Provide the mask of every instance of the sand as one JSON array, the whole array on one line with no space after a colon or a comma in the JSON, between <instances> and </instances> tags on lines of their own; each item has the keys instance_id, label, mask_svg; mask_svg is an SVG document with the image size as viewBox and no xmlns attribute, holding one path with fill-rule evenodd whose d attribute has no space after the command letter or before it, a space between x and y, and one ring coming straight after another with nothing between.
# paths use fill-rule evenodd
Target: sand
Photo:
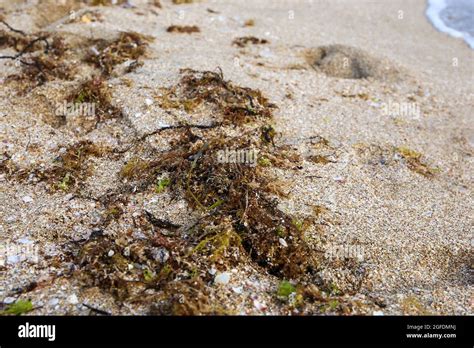
<instances>
[{"instance_id":1,"label":"sand","mask_svg":"<svg viewBox=\"0 0 474 348\"><path fill-rule=\"evenodd\" d=\"M300 171L276 171L291 193L280 201L281 208L300 217L314 215L313 206L324 206L319 229L309 233L308 240L324 241L325 264L318 277L334 286L341 302L357 303L348 314L472 314L473 149L474 145L473 101L474 53L464 42L436 31L424 17L425 1L203 1L179 6L163 0L161 9L145 1L132 1L135 7L104 6L76 9L79 21L68 24L71 1L55 7L48 0L39 5L17 1L2 2L4 18L12 27L28 32L43 31L60 33L72 41L76 38L111 38L121 31L134 31L155 37L143 65L130 73L114 75L107 81L113 93L113 103L125 113L125 123L111 122L88 133L69 125L57 128L50 122L51 106L64 100L65 92L92 71L90 66L77 62L79 68L73 81L55 79L21 96L13 84L2 84L0 104L0 154L8 154L16 167L29 168L48 167L67 145L84 140L123 150L134 136L142 136L190 117L183 111L171 115L157 105L155 99L158 89L178 82L181 68L216 71L220 67L225 78L240 86L258 89L279 107L274 114L277 144L288 144L302 154L321 154L332 160L324 165L305 160ZM113 314L148 314L149 306L116 300L105 290L85 284L71 272L79 267L64 253L71 242L87 239L97 226L104 208L97 200L120 187L119 171L132 154L125 152L121 159L93 159L94 170L81 195L50 192L45 182L12 180L5 172L0 174L0 242L11 250L32 248L38 260L26 260L10 257L0 269L0 298L5 304L19 299L30 299L36 309L30 314L95 314L85 304ZM242 264L226 269L231 279L226 285L208 284L214 302L232 314L342 314L314 304L295 309L274 296L280 280L254 264ZM181 224L191 223L194 214L185 202L147 191L131 196L121 220L112 222L104 233L118 238L127 229L139 240L141 232L132 221L146 209L157 216ZM414 150L434 175L420 175L403 155ZM247 35L268 40L267 44L236 47L231 40ZM169 139L159 134L145 140L156 152L170 148ZM201 33L183 34L166 32L169 25L198 25ZM0 60L2 80L20 69L7 60ZM413 106L412 111L383 110L390 102ZM101 21L80 20L89 9L99 14ZM317 136L328 140L328 146L315 147ZM201 115L198 122L209 123L208 115ZM11 50L3 49L1 54L11 54ZM253 26L244 23L253 18ZM341 65L348 56L348 65Z\"/></svg>"}]
</instances>

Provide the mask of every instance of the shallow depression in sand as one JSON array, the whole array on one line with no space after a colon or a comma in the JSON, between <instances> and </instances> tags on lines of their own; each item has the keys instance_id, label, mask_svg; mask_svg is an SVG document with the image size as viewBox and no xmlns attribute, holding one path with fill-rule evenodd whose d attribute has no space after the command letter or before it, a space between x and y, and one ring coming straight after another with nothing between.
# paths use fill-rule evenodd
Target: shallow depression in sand
<instances>
[{"instance_id":1,"label":"shallow depression in sand","mask_svg":"<svg viewBox=\"0 0 474 348\"><path fill-rule=\"evenodd\" d=\"M373 57L364 51L349 46L339 45L330 45L328 46L321 46L309 51L307 58L309 64L318 71L324 72L327 76L349 79L355 79L372 78L384 80L385 79L393 79L398 76L399 72L390 62Z\"/></svg>"}]
</instances>

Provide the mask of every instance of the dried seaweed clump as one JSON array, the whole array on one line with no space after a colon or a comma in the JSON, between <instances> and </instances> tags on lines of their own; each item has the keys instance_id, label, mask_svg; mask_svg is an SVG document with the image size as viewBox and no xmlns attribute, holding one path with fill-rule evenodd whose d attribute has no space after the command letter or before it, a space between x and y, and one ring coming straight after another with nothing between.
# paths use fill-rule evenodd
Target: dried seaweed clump
<instances>
[{"instance_id":1,"label":"dried seaweed clump","mask_svg":"<svg viewBox=\"0 0 474 348\"><path fill-rule=\"evenodd\" d=\"M88 141L81 141L67 148L64 153L55 159L54 166L43 174L44 179L51 183L52 188L56 190L69 191L73 191L79 189L87 177L91 175L92 169L88 163L88 159L91 157L102 157L107 150L99 147Z\"/></svg>"},{"instance_id":2,"label":"dried seaweed clump","mask_svg":"<svg viewBox=\"0 0 474 348\"><path fill-rule=\"evenodd\" d=\"M159 174L168 173L172 195L183 197L192 208L201 213L201 217L187 232L191 237L180 240L181 245L171 250L176 261L172 268L172 273L167 281L160 280L156 286L163 291L167 306L157 306L154 311L161 314L211 314L222 313L222 309L213 307L202 295L208 291L206 285L196 286L196 282L200 284L212 283L213 277L207 272L214 264L235 265L239 263L254 262L270 273L286 279L304 279L313 277L318 268L319 261L314 251L306 244L304 236L307 223L301 223L277 208L279 191L274 188L274 179L264 167L219 162L219 150L259 148L261 156L265 156L273 165L285 168L293 167L295 160L282 149L272 150L261 135L262 127L256 127L238 137L225 137L220 128L200 130L195 133L187 128L180 130L181 137L170 151L163 153L153 160L133 164L142 168L129 179L150 184ZM176 293L177 289L188 299L184 303ZM128 173L130 163L123 168Z\"/></svg>"},{"instance_id":3,"label":"dried seaweed clump","mask_svg":"<svg viewBox=\"0 0 474 348\"><path fill-rule=\"evenodd\" d=\"M40 85L47 81L57 78L65 80L68 79L72 79L72 70L64 61L64 54L68 48L61 37L54 37L50 46L44 53L30 58L24 63L23 70L23 74L27 76L31 79L37 81L39 85Z\"/></svg>"},{"instance_id":4,"label":"dried seaweed clump","mask_svg":"<svg viewBox=\"0 0 474 348\"><path fill-rule=\"evenodd\" d=\"M121 5L127 2L127 0L89 0L88 3L92 6L106 6L117 5Z\"/></svg>"},{"instance_id":5,"label":"dried seaweed clump","mask_svg":"<svg viewBox=\"0 0 474 348\"><path fill-rule=\"evenodd\" d=\"M427 178L432 178L438 169L432 168L422 161L422 154L408 148L404 147L397 147L395 150L406 162L409 169Z\"/></svg>"},{"instance_id":6,"label":"dried seaweed clump","mask_svg":"<svg viewBox=\"0 0 474 348\"><path fill-rule=\"evenodd\" d=\"M0 173L5 173L7 177L21 182L34 180L35 183L42 181L48 183L50 191L56 191L75 192L81 188L83 183L92 173L92 168L89 163L90 157L101 157L110 150L108 148L100 147L89 141L80 141L69 146L63 150L59 156L54 159L52 166L46 169L36 168L20 168L11 161L11 156L5 153L0 159Z\"/></svg>"},{"instance_id":7,"label":"dried seaweed clump","mask_svg":"<svg viewBox=\"0 0 474 348\"><path fill-rule=\"evenodd\" d=\"M85 61L95 66L100 69L103 75L108 76L111 74L115 66L129 60L137 60L146 54L148 43L153 41L153 37L133 32L122 32L117 39L111 42L111 41L101 39L95 40L86 57L85 56Z\"/></svg>"},{"instance_id":8,"label":"dried seaweed clump","mask_svg":"<svg viewBox=\"0 0 474 348\"><path fill-rule=\"evenodd\" d=\"M172 25L167 28L167 32L174 33L188 33L186 34L196 33L200 32L200 31L199 27L195 25L193 26L186 26L176 25Z\"/></svg>"},{"instance_id":9,"label":"dried seaweed clump","mask_svg":"<svg viewBox=\"0 0 474 348\"><path fill-rule=\"evenodd\" d=\"M358 153L365 158L368 164L375 165L391 165L402 162L412 171L425 177L426 178L433 178L439 169L431 167L423 161L423 155L406 147L381 146L372 144L356 144L354 146Z\"/></svg>"},{"instance_id":10,"label":"dried seaweed clump","mask_svg":"<svg viewBox=\"0 0 474 348\"><path fill-rule=\"evenodd\" d=\"M138 295L139 291L145 289L153 282L157 282L167 277L169 267L156 256L160 250L147 241L131 241L127 239L120 239L114 240L108 237L102 236L94 236L84 243L76 253L75 257L77 264L81 267L80 274L85 282L93 286L98 286L114 295L117 299L122 300L132 297L134 293ZM155 273L161 269L161 273Z\"/></svg>"},{"instance_id":11,"label":"dried seaweed clump","mask_svg":"<svg viewBox=\"0 0 474 348\"><path fill-rule=\"evenodd\" d=\"M175 226L170 226L145 211L145 214L134 218L135 223L142 231L145 237L137 240L130 233L126 233L117 238L107 236L102 233L92 234L88 240L81 242L80 248L74 248L71 253L79 267L78 272L86 284L93 286L98 286L113 295L119 300L124 300L147 303L148 299L143 297L143 291L147 289L162 289L172 278L174 273L178 272L179 252L175 251L182 248L183 240L170 237L161 233L161 229L169 228L174 230ZM120 200L107 203L107 209L103 215L102 224L104 228L113 220L119 218L123 212Z\"/></svg>"},{"instance_id":12,"label":"dried seaweed clump","mask_svg":"<svg viewBox=\"0 0 474 348\"><path fill-rule=\"evenodd\" d=\"M1 29L0 32L0 49L11 48L18 52L25 52L23 53L33 52L43 48L45 44L39 40L35 40L36 38L22 33L11 31Z\"/></svg>"},{"instance_id":13,"label":"dried seaweed clump","mask_svg":"<svg viewBox=\"0 0 474 348\"><path fill-rule=\"evenodd\" d=\"M162 108L169 109L183 107L187 112L191 112L199 106L205 104L213 107L214 113L220 116L219 122L225 122L235 124L239 124L252 121L261 118L270 118L275 105L269 102L267 98L263 96L260 91L234 85L232 82L225 81L221 73L208 71L200 72L189 69L184 69L180 72L184 75L181 79L180 83L173 87L162 90L162 95L158 96L159 104Z\"/></svg>"},{"instance_id":14,"label":"dried seaweed clump","mask_svg":"<svg viewBox=\"0 0 474 348\"><path fill-rule=\"evenodd\" d=\"M190 4L196 1L197 0L172 0L172 3L176 5L183 4Z\"/></svg>"},{"instance_id":15,"label":"dried seaweed clump","mask_svg":"<svg viewBox=\"0 0 474 348\"><path fill-rule=\"evenodd\" d=\"M240 239L243 247L251 258L274 274L282 274L292 277L314 271L317 266L309 248L303 240L303 231L293 223L294 219L277 208L277 199L271 195L280 194L272 183L274 179L261 165L245 165L219 162L218 153L227 149L243 150L254 149L272 165L290 168L294 166L295 157L290 156L283 148L271 148L269 142L273 140L271 129L266 122L271 118L271 109L273 105L258 91L237 86L225 81L220 74L206 71L202 72L183 70L184 76L172 93L182 100L193 100L199 103L206 103L215 107L214 112L225 120L231 115L234 125L241 117L263 115L267 117L255 118L256 126L236 137L226 137L223 125L200 130L199 136L188 128L183 128L181 138L175 142L173 149L144 165L152 177L159 173L165 172L170 173L171 186L176 193L183 196L194 209L204 212L215 212L194 227L208 237L217 234L228 234L240 236L227 239L234 244ZM208 247L217 239L210 239L204 244ZM145 180L146 175L141 171L139 180ZM210 232L208 226L218 226L214 229Z\"/></svg>"},{"instance_id":16,"label":"dried seaweed clump","mask_svg":"<svg viewBox=\"0 0 474 348\"><path fill-rule=\"evenodd\" d=\"M261 39L251 36L244 36L246 37L241 37L234 39L233 44L239 47L243 47L241 48L248 46L249 44L258 45L265 44L269 43L269 41L265 39Z\"/></svg>"},{"instance_id":17,"label":"dried seaweed clump","mask_svg":"<svg viewBox=\"0 0 474 348\"><path fill-rule=\"evenodd\" d=\"M47 35L38 34L33 36L25 34L12 35L3 31L3 35L0 39L2 48L3 46L12 47L17 53L11 56L1 56L2 59L10 59L18 61L21 65L21 73L9 76L8 80L12 81L15 80L27 82L23 89L28 90L37 86L42 85L46 82L57 78L65 80L73 79L73 70L71 66L65 62L65 54L68 48L61 36L55 36L49 41ZM35 85L30 85L32 81Z\"/></svg>"},{"instance_id":18,"label":"dried seaweed clump","mask_svg":"<svg viewBox=\"0 0 474 348\"><path fill-rule=\"evenodd\" d=\"M263 149L259 128L238 138L227 139L213 131L194 140L189 139L173 151L173 155L168 154L161 157L156 169L171 173L173 190L179 190L191 206L200 211L213 213L198 224L195 229L201 236L196 251L211 251L209 257L210 261L215 261L216 256L223 252L222 245L229 255L234 255L229 250L237 251L240 244L252 260L273 274L293 278L316 271L317 263L311 251L304 241L303 233L292 217L285 214L277 208L278 200L271 195L277 193L271 186L273 179L262 167L219 163L217 153L226 148L236 149L259 148L263 156L274 159L275 164L285 165L286 161L283 154L275 154Z\"/></svg>"},{"instance_id":19,"label":"dried seaweed clump","mask_svg":"<svg viewBox=\"0 0 474 348\"><path fill-rule=\"evenodd\" d=\"M112 99L110 90L101 77L93 77L93 78L84 82L72 93L67 97L67 101L75 104L88 103L93 105L94 115L88 115L90 117L85 117L86 115L80 115L84 123L84 128L91 130L97 127L97 125L104 121L109 119L120 118L122 117L122 113L120 109L111 104Z\"/></svg>"},{"instance_id":20,"label":"dried seaweed clump","mask_svg":"<svg viewBox=\"0 0 474 348\"><path fill-rule=\"evenodd\" d=\"M228 314L228 310L216 304L213 277L208 271L215 266L223 269L242 263L253 263L281 279L314 280L320 264L318 254L305 242L305 233L314 221L299 221L278 208L279 197L284 194L277 187L271 168L277 167L283 170L296 170L302 159L290 149L274 145L275 130L270 124L273 106L259 91L237 86L223 79L222 74L206 71L183 70L182 80L169 91L175 103L191 100L210 110L218 120L228 120L229 108L253 109L252 116L265 115L244 126L239 123L219 122L209 127L179 126L171 130L175 135L170 150L152 155L142 148L136 149L136 153L123 167L120 174L136 192L152 189L157 194L162 194L163 177L166 177L166 191L171 197L185 200L190 208L194 210L196 220L190 225L181 225L155 218L147 211L133 220L146 237L138 242L129 232L114 240L104 237L89 240L79 248L76 260L88 283L98 285L123 300L152 304L151 313L188 315L193 314ZM253 163L223 162L220 156L227 149L242 151L257 151ZM240 127L238 136L228 134L234 127ZM155 289L149 296L144 294L145 289ZM267 165L259 165L264 157Z\"/></svg>"}]
</instances>

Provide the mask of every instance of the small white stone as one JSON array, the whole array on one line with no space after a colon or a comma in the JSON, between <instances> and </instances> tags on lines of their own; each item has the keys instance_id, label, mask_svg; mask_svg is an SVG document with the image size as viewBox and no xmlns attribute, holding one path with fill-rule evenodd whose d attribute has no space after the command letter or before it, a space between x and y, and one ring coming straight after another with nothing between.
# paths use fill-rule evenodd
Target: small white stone
<instances>
[{"instance_id":1,"label":"small white stone","mask_svg":"<svg viewBox=\"0 0 474 348\"><path fill-rule=\"evenodd\" d=\"M279 238L279 242L282 246L286 248L287 246L288 248L288 245L286 241L282 238Z\"/></svg>"},{"instance_id":2,"label":"small white stone","mask_svg":"<svg viewBox=\"0 0 474 348\"><path fill-rule=\"evenodd\" d=\"M30 245L34 243L33 241L27 238L21 238L17 240L18 243L26 245Z\"/></svg>"},{"instance_id":3,"label":"small white stone","mask_svg":"<svg viewBox=\"0 0 474 348\"><path fill-rule=\"evenodd\" d=\"M215 275L217 271L214 267L210 267L212 268L208 270L208 273L212 275Z\"/></svg>"},{"instance_id":4,"label":"small white stone","mask_svg":"<svg viewBox=\"0 0 474 348\"><path fill-rule=\"evenodd\" d=\"M153 100L148 98L147 98L145 99L145 103L147 106L151 106L153 104Z\"/></svg>"},{"instance_id":5,"label":"small white stone","mask_svg":"<svg viewBox=\"0 0 474 348\"><path fill-rule=\"evenodd\" d=\"M381 311L374 311L373 314L375 316L384 316L384 313Z\"/></svg>"},{"instance_id":6,"label":"small white stone","mask_svg":"<svg viewBox=\"0 0 474 348\"><path fill-rule=\"evenodd\" d=\"M33 199L29 196L25 196L22 198L23 202L28 203L32 203L33 201Z\"/></svg>"},{"instance_id":7,"label":"small white stone","mask_svg":"<svg viewBox=\"0 0 474 348\"><path fill-rule=\"evenodd\" d=\"M67 300L68 300L69 303L74 305L79 303L79 301L76 295L77 294L73 294L69 296Z\"/></svg>"},{"instance_id":8,"label":"small white stone","mask_svg":"<svg viewBox=\"0 0 474 348\"><path fill-rule=\"evenodd\" d=\"M48 303L51 306L55 306L59 303L59 299L57 298L53 298L49 300Z\"/></svg>"},{"instance_id":9,"label":"small white stone","mask_svg":"<svg viewBox=\"0 0 474 348\"><path fill-rule=\"evenodd\" d=\"M232 287L232 289L235 293L240 294L242 294L243 290L243 287L241 286L239 287Z\"/></svg>"},{"instance_id":10,"label":"small white stone","mask_svg":"<svg viewBox=\"0 0 474 348\"><path fill-rule=\"evenodd\" d=\"M266 309L267 308L265 304L260 303L256 298L254 301L253 299L253 304L256 309L260 311L262 311Z\"/></svg>"},{"instance_id":11,"label":"small white stone","mask_svg":"<svg viewBox=\"0 0 474 348\"><path fill-rule=\"evenodd\" d=\"M6 297L3 302L3 303L8 304L10 304L16 301L17 300L13 297Z\"/></svg>"},{"instance_id":12,"label":"small white stone","mask_svg":"<svg viewBox=\"0 0 474 348\"><path fill-rule=\"evenodd\" d=\"M7 223L12 223L16 221L16 217L14 216L10 216L6 217L4 221Z\"/></svg>"},{"instance_id":13,"label":"small white stone","mask_svg":"<svg viewBox=\"0 0 474 348\"><path fill-rule=\"evenodd\" d=\"M337 176L333 177L333 180L337 182L343 182L345 180L344 177L340 176Z\"/></svg>"},{"instance_id":14,"label":"small white stone","mask_svg":"<svg viewBox=\"0 0 474 348\"><path fill-rule=\"evenodd\" d=\"M161 263L166 263L170 256L168 250L167 250L164 248L156 248L158 249L153 249L151 252L155 260L160 262Z\"/></svg>"},{"instance_id":15,"label":"small white stone","mask_svg":"<svg viewBox=\"0 0 474 348\"><path fill-rule=\"evenodd\" d=\"M18 255L8 255L7 258L7 263L11 265L15 264L21 261L21 257Z\"/></svg>"},{"instance_id":16,"label":"small white stone","mask_svg":"<svg viewBox=\"0 0 474 348\"><path fill-rule=\"evenodd\" d=\"M108 256L111 257L114 255L114 251L112 250L111 249L108 253Z\"/></svg>"},{"instance_id":17,"label":"small white stone","mask_svg":"<svg viewBox=\"0 0 474 348\"><path fill-rule=\"evenodd\" d=\"M222 273L217 274L214 280L215 285L216 284L220 284L225 285L230 281L230 273L226 272Z\"/></svg>"}]
</instances>

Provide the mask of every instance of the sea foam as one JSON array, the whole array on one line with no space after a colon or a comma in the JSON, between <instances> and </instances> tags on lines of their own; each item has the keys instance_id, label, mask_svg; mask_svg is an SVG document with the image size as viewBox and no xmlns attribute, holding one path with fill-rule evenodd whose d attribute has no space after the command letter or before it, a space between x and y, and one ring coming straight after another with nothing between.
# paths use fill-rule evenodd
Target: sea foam
<instances>
[{"instance_id":1,"label":"sea foam","mask_svg":"<svg viewBox=\"0 0 474 348\"><path fill-rule=\"evenodd\" d=\"M474 0L428 0L428 6L426 12L427 16L435 27L440 31L455 37L464 39L473 50L474 48Z\"/></svg>"}]
</instances>

